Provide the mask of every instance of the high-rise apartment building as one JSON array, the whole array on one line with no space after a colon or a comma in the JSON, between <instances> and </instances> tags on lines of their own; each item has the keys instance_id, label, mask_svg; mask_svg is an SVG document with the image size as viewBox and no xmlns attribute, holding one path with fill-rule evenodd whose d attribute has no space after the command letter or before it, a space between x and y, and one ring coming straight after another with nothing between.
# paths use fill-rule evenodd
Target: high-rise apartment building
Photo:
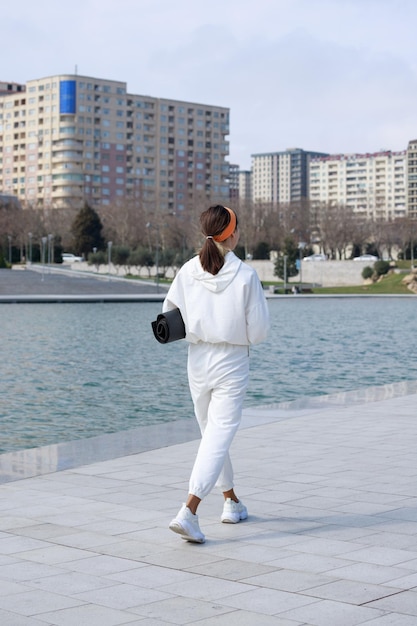
<instances>
[{"instance_id":1,"label":"high-rise apartment building","mask_svg":"<svg viewBox=\"0 0 417 626\"><path fill-rule=\"evenodd\" d=\"M230 167L230 198L238 202L247 201L252 201L252 187L251 183L252 179L252 172L248 171L240 170L239 165L231 164Z\"/></svg>"},{"instance_id":2,"label":"high-rise apartment building","mask_svg":"<svg viewBox=\"0 0 417 626\"><path fill-rule=\"evenodd\" d=\"M281 203L288 203L301 200L308 197L309 167L310 162L313 157L326 155L324 153L307 151L297 148L290 148L285 151L279 152L256 154L251 155L252 161L252 198L254 202Z\"/></svg>"},{"instance_id":3,"label":"high-rise apartment building","mask_svg":"<svg viewBox=\"0 0 417 626\"><path fill-rule=\"evenodd\" d=\"M407 201L408 207L408 216L413 219L417 219L417 139L409 142L407 153L407 179L408 183L407 187L408 195Z\"/></svg>"},{"instance_id":4,"label":"high-rise apartment building","mask_svg":"<svg viewBox=\"0 0 417 626\"><path fill-rule=\"evenodd\" d=\"M66 74L28 81L26 86L0 82L0 147L2 159L0 166L0 193L16 195L23 205L54 207L80 206L85 200L93 205L104 205L131 198L152 202L163 210L180 211L199 202L205 205L208 201L226 202L229 197L229 163L225 161L229 151L229 108L130 94L124 82Z\"/></svg>"},{"instance_id":5,"label":"high-rise apartment building","mask_svg":"<svg viewBox=\"0 0 417 626\"><path fill-rule=\"evenodd\" d=\"M24 91L25 87L22 85L17 83L13 83L1 82L0 80L0 95L14 93Z\"/></svg>"},{"instance_id":6,"label":"high-rise apartment building","mask_svg":"<svg viewBox=\"0 0 417 626\"><path fill-rule=\"evenodd\" d=\"M338 204L351 208L354 214L364 219L389 220L405 216L407 212L406 203L406 151L396 152L387 151L371 154L344 154L313 158L310 165L310 198L311 202Z\"/></svg>"},{"instance_id":7,"label":"high-rise apartment building","mask_svg":"<svg viewBox=\"0 0 417 626\"><path fill-rule=\"evenodd\" d=\"M235 164L230 164L229 173L230 197L231 200L239 200L239 166Z\"/></svg>"},{"instance_id":8,"label":"high-rise apartment building","mask_svg":"<svg viewBox=\"0 0 417 626\"><path fill-rule=\"evenodd\" d=\"M239 178L239 199L242 201L252 201L252 172L249 170L240 170L238 174Z\"/></svg>"}]
</instances>

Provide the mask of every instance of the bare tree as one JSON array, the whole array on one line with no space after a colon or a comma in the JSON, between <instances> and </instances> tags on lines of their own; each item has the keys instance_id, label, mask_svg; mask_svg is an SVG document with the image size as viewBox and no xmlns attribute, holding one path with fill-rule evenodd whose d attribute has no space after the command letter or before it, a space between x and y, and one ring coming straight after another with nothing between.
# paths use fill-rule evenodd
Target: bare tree
<instances>
[{"instance_id":1,"label":"bare tree","mask_svg":"<svg viewBox=\"0 0 417 626\"><path fill-rule=\"evenodd\" d=\"M372 244L378 256L381 260L383 257L383 249L389 247L388 244L390 229L390 223L385 221L378 220L374 220L370 222L370 229L371 237Z\"/></svg>"},{"instance_id":2,"label":"bare tree","mask_svg":"<svg viewBox=\"0 0 417 626\"><path fill-rule=\"evenodd\" d=\"M147 217L144 203L135 199L128 199L124 200L120 200L106 207L100 207L99 214L103 224L104 235L107 240L111 240L122 246L128 246L132 248L144 243L145 237L145 230Z\"/></svg>"}]
</instances>

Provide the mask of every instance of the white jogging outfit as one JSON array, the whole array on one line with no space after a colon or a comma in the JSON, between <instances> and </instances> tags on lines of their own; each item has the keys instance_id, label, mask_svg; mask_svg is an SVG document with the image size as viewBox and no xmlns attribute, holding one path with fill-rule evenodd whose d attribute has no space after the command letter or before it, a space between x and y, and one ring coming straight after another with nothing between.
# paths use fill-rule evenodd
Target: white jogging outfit
<instances>
[{"instance_id":1,"label":"white jogging outfit","mask_svg":"<svg viewBox=\"0 0 417 626\"><path fill-rule=\"evenodd\" d=\"M241 421L242 406L248 382L249 370L249 345L258 343L266 338L269 327L269 312L261 284L255 270L237 258L230 250L225 256L225 262L218 274L213 275L203 270L198 255L186 263L178 272L163 303L163 313L178 307L181 312L186 330L185 340L190 343L188 354L188 379L195 412L202 436L201 441L190 479L189 493L201 499L208 495L215 485L224 492L233 488L233 471L229 453L230 446Z\"/></svg>"}]
</instances>

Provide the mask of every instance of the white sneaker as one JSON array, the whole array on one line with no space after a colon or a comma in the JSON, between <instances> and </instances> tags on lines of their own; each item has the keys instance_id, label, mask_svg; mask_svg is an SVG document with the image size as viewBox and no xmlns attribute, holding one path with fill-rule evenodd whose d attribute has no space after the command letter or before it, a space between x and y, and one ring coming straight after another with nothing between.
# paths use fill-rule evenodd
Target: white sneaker
<instances>
[{"instance_id":1,"label":"white sneaker","mask_svg":"<svg viewBox=\"0 0 417 626\"><path fill-rule=\"evenodd\" d=\"M180 534L183 539L191 542L200 543L205 543L205 535L201 532L198 521L198 517L196 514L192 514L191 510L184 504L175 518L170 522L169 527L173 532Z\"/></svg>"},{"instance_id":2,"label":"white sneaker","mask_svg":"<svg viewBox=\"0 0 417 626\"><path fill-rule=\"evenodd\" d=\"M234 524L246 519L247 519L248 515L247 509L241 501L236 502L229 498L225 500L223 511L221 518L221 522L226 523L232 523Z\"/></svg>"}]
</instances>

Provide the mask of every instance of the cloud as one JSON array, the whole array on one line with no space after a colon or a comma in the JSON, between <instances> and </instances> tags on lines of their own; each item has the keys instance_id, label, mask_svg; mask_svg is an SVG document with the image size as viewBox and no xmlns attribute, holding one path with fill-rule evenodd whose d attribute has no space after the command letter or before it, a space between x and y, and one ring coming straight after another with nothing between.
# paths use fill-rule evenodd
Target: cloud
<instances>
[{"instance_id":1,"label":"cloud","mask_svg":"<svg viewBox=\"0 0 417 626\"><path fill-rule=\"evenodd\" d=\"M243 42L237 40L227 28L208 25L196 30L189 39L173 50L160 51L152 57L149 68L159 89L176 97L219 104L231 107L231 132L232 158L248 167L250 153L283 150L290 146L297 146L320 151L341 152L375 151L381 147L381 137L392 141L391 148L405 149L414 121L414 115L404 111L412 111L417 93L417 83L415 75L408 63L388 52L380 53L354 46L321 40L300 27L284 36L269 40L258 38Z\"/></svg>"},{"instance_id":2,"label":"cloud","mask_svg":"<svg viewBox=\"0 0 417 626\"><path fill-rule=\"evenodd\" d=\"M211 0L210 5L192 0L117 0L72 0L70 13L63 15L61 5L52 0L18 0L2 7L2 48L14 51L0 60L1 79L21 82L48 75L74 72L77 64L79 74L126 81L130 92L226 106L231 108L231 160L249 168L251 153L281 150L291 146L330 152L372 152L380 148L403 149L417 133L416 97L417 93L417 42L415 35L417 4L412 0L271 0Z\"/></svg>"}]
</instances>

